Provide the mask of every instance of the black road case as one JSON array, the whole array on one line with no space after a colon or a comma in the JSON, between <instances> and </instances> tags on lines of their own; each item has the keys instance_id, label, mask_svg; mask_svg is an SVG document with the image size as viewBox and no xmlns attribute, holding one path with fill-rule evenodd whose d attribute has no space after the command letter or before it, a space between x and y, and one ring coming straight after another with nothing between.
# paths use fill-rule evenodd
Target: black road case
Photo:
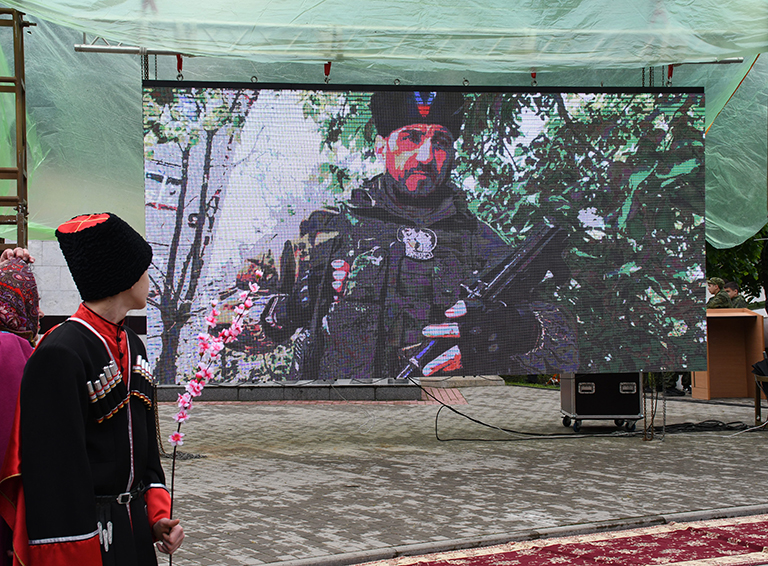
<instances>
[{"instance_id":1,"label":"black road case","mask_svg":"<svg viewBox=\"0 0 768 566\"><path fill-rule=\"evenodd\" d=\"M614 420L615 426L624 426L627 431L633 431L636 425L636 421L643 418L642 407L642 373L569 374L567 373L560 376L562 424L567 427L572 426L575 432L579 432L583 420Z\"/></svg>"}]
</instances>

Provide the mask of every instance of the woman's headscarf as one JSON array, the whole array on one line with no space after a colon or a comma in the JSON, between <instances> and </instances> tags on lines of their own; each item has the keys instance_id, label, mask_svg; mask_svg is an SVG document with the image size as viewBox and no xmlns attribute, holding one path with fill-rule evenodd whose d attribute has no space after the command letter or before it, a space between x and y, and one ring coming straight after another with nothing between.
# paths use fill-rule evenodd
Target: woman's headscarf
<instances>
[{"instance_id":1,"label":"woman's headscarf","mask_svg":"<svg viewBox=\"0 0 768 566\"><path fill-rule=\"evenodd\" d=\"M39 324L39 298L35 278L27 263L21 259L13 258L0 263L0 331L7 331L18 335L26 339L34 345L37 337Z\"/></svg>"}]
</instances>

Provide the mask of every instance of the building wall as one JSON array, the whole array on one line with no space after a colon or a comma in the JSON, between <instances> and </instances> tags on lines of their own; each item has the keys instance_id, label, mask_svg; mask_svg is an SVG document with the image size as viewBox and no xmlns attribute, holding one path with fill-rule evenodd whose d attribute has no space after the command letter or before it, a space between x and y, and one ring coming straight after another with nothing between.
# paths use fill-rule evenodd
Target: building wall
<instances>
[{"instance_id":1,"label":"building wall","mask_svg":"<svg viewBox=\"0 0 768 566\"><path fill-rule=\"evenodd\" d=\"M63 321L77 310L81 302L79 293L71 276L57 241L30 240L27 248L35 259L33 270L37 284L40 297L40 306L45 316L41 321L41 332L45 332L50 328ZM126 323L146 341L146 309L129 311Z\"/></svg>"}]
</instances>

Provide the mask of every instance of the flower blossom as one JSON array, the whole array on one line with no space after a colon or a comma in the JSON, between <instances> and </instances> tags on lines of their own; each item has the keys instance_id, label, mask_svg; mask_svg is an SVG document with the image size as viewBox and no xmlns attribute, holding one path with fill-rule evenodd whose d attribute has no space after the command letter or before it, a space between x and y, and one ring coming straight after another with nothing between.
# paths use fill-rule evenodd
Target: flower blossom
<instances>
[{"instance_id":1,"label":"flower blossom","mask_svg":"<svg viewBox=\"0 0 768 566\"><path fill-rule=\"evenodd\" d=\"M233 339L243 332L243 324L241 320L235 320L232 324L229 330L229 336L233 338Z\"/></svg>"},{"instance_id":2,"label":"flower blossom","mask_svg":"<svg viewBox=\"0 0 768 566\"><path fill-rule=\"evenodd\" d=\"M200 381L192 380L187 383L186 387L186 391L193 397L197 397L201 395L204 385Z\"/></svg>"},{"instance_id":3,"label":"flower blossom","mask_svg":"<svg viewBox=\"0 0 768 566\"><path fill-rule=\"evenodd\" d=\"M174 416L174 420L179 423L182 423L187 421L190 417L189 413L184 409L182 409L175 415Z\"/></svg>"},{"instance_id":4,"label":"flower blossom","mask_svg":"<svg viewBox=\"0 0 768 566\"><path fill-rule=\"evenodd\" d=\"M201 354L208 350L210 346L210 335L206 333L200 333L197 338L198 340L198 352Z\"/></svg>"},{"instance_id":5,"label":"flower blossom","mask_svg":"<svg viewBox=\"0 0 768 566\"><path fill-rule=\"evenodd\" d=\"M190 393L178 394L177 404L179 408L187 410L191 409L192 405L192 401Z\"/></svg>"},{"instance_id":6,"label":"flower blossom","mask_svg":"<svg viewBox=\"0 0 768 566\"><path fill-rule=\"evenodd\" d=\"M233 321L233 326L220 332L219 336L222 340L224 344L229 344L235 341L236 337L240 333L235 331L234 327L235 323Z\"/></svg>"},{"instance_id":7,"label":"flower blossom","mask_svg":"<svg viewBox=\"0 0 768 566\"><path fill-rule=\"evenodd\" d=\"M183 445L183 441L184 433L178 432L179 431L172 433L169 437L169 442L174 446L179 446Z\"/></svg>"},{"instance_id":8,"label":"flower blossom","mask_svg":"<svg viewBox=\"0 0 768 566\"><path fill-rule=\"evenodd\" d=\"M212 359L216 359L221 351L224 347L223 341L217 341L212 342L210 349L210 353L209 354Z\"/></svg>"},{"instance_id":9,"label":"flower blossom","mask_svg":"<svg viewBox=\"0 0 768 566\"><path fill-rule=\"evenodd\" d=\"M200 368L198 372L196 372L195 376L196 380L204 384L213 379L213 373L208 366L204 364L200 364Z\"/></svg>"}]
</instances>

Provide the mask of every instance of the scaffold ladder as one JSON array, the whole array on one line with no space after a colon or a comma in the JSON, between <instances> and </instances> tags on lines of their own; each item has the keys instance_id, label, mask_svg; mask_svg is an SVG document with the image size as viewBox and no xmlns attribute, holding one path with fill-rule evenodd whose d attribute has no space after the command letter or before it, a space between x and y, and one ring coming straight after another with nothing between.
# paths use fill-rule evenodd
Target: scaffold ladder
<instances>
[{"instance_id":1,"label":"scaffold ladder","mask_svg":"<svg viewBox=\"0 0 768 566\"><path fill-rule=\"evenodd\" d=\"M0 180L15 180L16 189L14 194L4 195L5 191L0 192L0 225L17 225L16 242L6 242L6 238L0 238L0 250L15 246L28 247L28 193L26 106L24 63L23 30L31 24L25 21L23 13L12 9L0 8L0 27L12 28L14 53L13 68L13 76L0 76L0 93L12 93L15 98L15 143L16 163L14 167L0 167ZM16 213L11 213L8 209L13 209Z\"/></svg>"}]
</instances>

